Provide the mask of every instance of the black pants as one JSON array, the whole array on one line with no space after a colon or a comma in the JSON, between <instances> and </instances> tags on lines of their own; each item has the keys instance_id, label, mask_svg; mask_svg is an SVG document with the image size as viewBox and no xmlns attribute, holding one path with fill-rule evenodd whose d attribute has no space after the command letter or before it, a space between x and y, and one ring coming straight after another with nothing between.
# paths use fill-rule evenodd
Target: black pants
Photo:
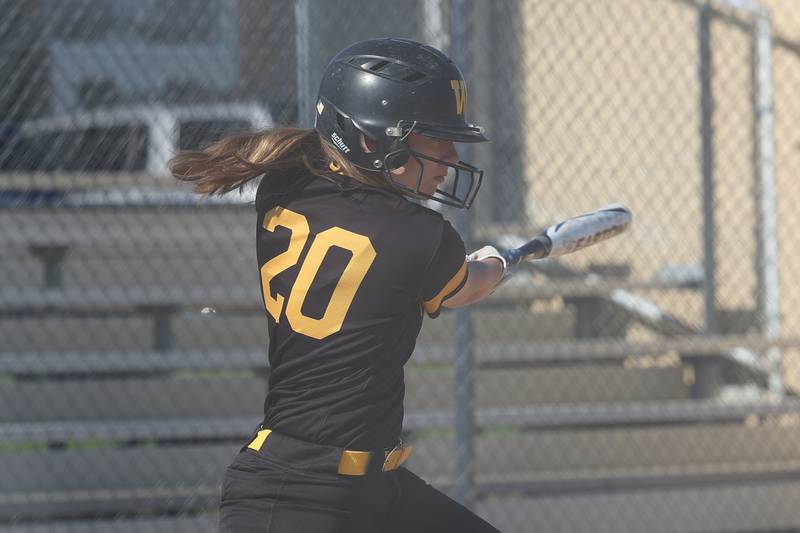
<instances>
[{"instance_id":1,"label":"black pants","mask_svg":"<svg viewBox=\"0 0 800 533\"><path fill-rule=\"evenodd\" d=\"M341 449L333 447L313 445L272 433L259 452L244 447L228 468L223 482L220 512L220 533L422 533L426 532L499 533L495 528L403 467L389 472L381 472L379 464L365 476L347 476L336 473Z\"/></svg>"}]
</instances>

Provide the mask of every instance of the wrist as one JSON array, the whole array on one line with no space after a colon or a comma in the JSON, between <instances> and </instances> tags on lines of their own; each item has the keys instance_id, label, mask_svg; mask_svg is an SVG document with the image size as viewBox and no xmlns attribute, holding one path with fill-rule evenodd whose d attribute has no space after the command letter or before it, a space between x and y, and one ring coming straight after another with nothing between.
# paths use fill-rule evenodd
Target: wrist
<instances>
[{"instance_id":1,"label":"wrist","mask_svg":"<svg viewBox=\"0 0 800 533\"><path fill-rule=\"evenodd\" d=\"M506 263L502 257L494 256L483 258L480 261L488 266L497 273L495 284L499 284L502 279L506 276Z\"/></svg>"},{"instance_id":2,"label":"wrist","mask_svg":"<svg viewBox=\"0 0 800 533\"><path fill-rule=\"evenodd\" d=\"M507 262L505 258L495 247L487 245L473 252L465 257L469 261L478 261L485 262L490 259L493 259L500 263L503 271L507 270ZM490 265L494 263L486 263Z\"/></svg>"}]
</instances>

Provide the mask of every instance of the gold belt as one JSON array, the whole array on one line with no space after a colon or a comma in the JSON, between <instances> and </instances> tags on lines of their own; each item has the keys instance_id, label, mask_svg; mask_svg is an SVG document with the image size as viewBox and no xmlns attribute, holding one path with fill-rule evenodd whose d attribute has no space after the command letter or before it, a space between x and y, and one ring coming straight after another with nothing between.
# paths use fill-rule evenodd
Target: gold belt
<instances>
[{"instance_id":1,"label":"gold belt","mask_svg":"<svg viewBox=\"0 0 800 533\"><path fill-rule=\"evenodd\" d=\"M338 474L359 476L366 474L369 465L372 458L373 452L368 451L348 450L343 450L338 467ZM384 451L382 471L391 471L397 469L407 460L410 455L413 447L404 445L401 443L390 451ZM272 431L271 429L261 429L247 447L258 452L262 447Z\"/></svg>"}]
</instances>

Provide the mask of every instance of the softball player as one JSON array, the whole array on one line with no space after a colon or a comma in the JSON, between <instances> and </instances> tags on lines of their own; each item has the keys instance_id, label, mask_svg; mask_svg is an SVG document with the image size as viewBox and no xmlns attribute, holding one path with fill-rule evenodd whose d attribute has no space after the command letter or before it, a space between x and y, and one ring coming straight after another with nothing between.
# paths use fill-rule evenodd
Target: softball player
<instances>
[{"instance_id":1,"label":"softball player","mask_svg":"<svg viewBox=\"0 0 800 533\"><path fill-rule=\"evenodd\" d=\"M425 314L435 318L442 308L471 304L490 294L505 272L505 263L493 248L487 247L466 258L463 240L441 215L414 200L428 199L468 209L480 187L483 171L459 160L453 142L486 142L482 129L465 122L466 90L460 70L439 50L405 39L374 39L353 44L335 56L324 73L317 101L315 129L285 128L225 139L203 151L179 154L170 162L177 179L193 182L198 193L224 193L262 175L256 196L258 261L268 325L270 376L264 419L225 472L219 523L223 532L297 533L370 532L496 532L496 529L401 466L412 452L401 440L404 388L403 366L411 355Z\"/></svg>"}]
</instances>

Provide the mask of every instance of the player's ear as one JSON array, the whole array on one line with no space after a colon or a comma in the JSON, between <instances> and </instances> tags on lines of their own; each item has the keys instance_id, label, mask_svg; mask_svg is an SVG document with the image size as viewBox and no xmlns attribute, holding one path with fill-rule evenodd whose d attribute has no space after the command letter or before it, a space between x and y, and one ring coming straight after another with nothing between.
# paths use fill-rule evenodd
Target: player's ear
<instances>
[{"instance_id":1,"label":"player's ear","mask_svg":"<svg viewBox=\"0 0 800 533\"><path fill-rule=\"evenodd\" d=\"M372 139L366 136L362 133L359 133L359 143L362 149L366 153L374 153L377 148L377 143Z\"/></svg>"}]
</instances>

